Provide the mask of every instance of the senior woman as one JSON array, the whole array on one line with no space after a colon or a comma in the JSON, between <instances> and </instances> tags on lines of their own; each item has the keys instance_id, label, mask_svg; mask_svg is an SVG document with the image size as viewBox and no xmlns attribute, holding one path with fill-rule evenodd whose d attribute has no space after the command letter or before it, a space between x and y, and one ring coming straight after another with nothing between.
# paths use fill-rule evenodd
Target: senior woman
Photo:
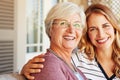
<instances>
[{"instance_id":1,"label":"senior woman","mask_svg":"<svg viewBox=\"0 0 120 80\"><path fill-rule=\"evenodd\" d=\"M66 2L62 3L59 3L54 6L49 12L45 20L45 22L46 32L50 40L50 47L45 54L45 56L44 56L46 61L43 63L45 66L42 71L41 73L36 73L31 75L35 76L35 80L86 80L86 78L81 71L76 68L76 67L72 65L71 60L71 54L73 50L77 47L82 35L82 32L85 25L85 15L83 10L78 6L77 5L70 2Z\"/></svg>"}]
</instances>

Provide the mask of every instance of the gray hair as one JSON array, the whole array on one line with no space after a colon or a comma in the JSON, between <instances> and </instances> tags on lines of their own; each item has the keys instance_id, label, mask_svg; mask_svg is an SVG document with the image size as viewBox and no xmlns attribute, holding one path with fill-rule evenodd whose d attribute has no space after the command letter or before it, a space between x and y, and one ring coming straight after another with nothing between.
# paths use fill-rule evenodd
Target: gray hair
<instances>
[{"instance_id":1,"label":"gray hair","mask_svg":"<svg viewBox=\"0 0 120 80\"><path fill-rule=\"evenodd\" d=\"M59 3L57 4L53 7L52 8L49 12L45 20L45 22L46 32L49 38L50 38L50 28L52 27L52 23L54 19L62 19L67 18L71 15L75 13L76 13L80 16L82 25L84 28L85 24L85 19L86 19L84 11L81 7L76 4L75 4L71 2L62 2L64 3Z\"/></svg>"}]
</instances>

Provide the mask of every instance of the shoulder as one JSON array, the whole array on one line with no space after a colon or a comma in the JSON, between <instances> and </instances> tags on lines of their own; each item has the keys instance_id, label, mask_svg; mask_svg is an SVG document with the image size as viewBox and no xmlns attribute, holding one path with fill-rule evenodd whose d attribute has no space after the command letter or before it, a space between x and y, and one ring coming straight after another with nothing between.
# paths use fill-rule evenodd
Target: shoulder
<instances>
[{"instance_id":1,"label":"shoulder","mask_svg":"<svg viewBox=\"0 0 120 80\"><path fill-rule=\"evenodd\" d=\"M62 61L56 56L52 53L46 52L48 53L46 53L44 58L45 58L44 66L47 67L48 66L53 68L54 67L60 67L58 66L62 65Z\"/></svg>"},{"instance_id":2,"label":"shoulder","mask_svg":"<svg viewBox=\"0 0 120 80\"><path fill-rule=\"evenodd\" d=\"M41 71L40 73L32 74L35 76L35 80L40 80L38 79L45 80L65 80L64 76L62 72L62 67L61 66L63 65L60 59L55 56L54 54L50 53L46 53L45 56L45 62L43 63L44 67Z\"/></svg>"},{"instance_id":3,"label":"shoulder","mask_svg":"<svg viewBox=\"0 0 120 80\"><path fill-rule=\"evenodd\" d=\"M72 56L72 62L77 66L88 64L88 65L91 64L89 65L94 64L92 65L96 64L96 63L95 59L91 60L90 61L88 57L85 52L84 54L84 51L80 52L79 50L77 53L73 53Z\"/></svg>"}]
</instances>

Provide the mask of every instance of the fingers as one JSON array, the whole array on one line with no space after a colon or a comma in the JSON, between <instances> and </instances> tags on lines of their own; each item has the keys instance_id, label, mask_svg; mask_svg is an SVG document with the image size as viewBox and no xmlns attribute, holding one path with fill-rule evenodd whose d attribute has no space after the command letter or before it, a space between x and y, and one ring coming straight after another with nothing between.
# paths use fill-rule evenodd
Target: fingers
<instances>
[{"instance_id":1,"label":"fingers","mask_svg":"<svg viewBox=\"0 0 120 80\"><path fill-rule=\"evenodd\" d=\"M25 73L24 75L27 79L32 80L36 79L35 78L35 77L30 75L29 73Z\"/></svg>"},{"instance_id":2,"label":"fingers","mask_svg":"<svg viewBox=\"0 0 120 80\"><path fill-rule=\"evenodd\" d=\"M28 61L24 66L21 72L21 74L23 74L26 78L30 80L34 80L34 76L29 75L32 73L36 73L41 72L41 68L43 68L44 67L43 62L45 61L44 56L44 54L40 54L42 55L39 55Z\"/></svg>"},{"instance_id":3,"label":"fingers","mask_svg":"<svg viewBox=\"0 0 120 80\"><path fill-rule=\"evenodd\" d=\"M29 65L27 64L23 68L21 73L28 79L30 80L34 80L34 76L30 75L31 73L38 73L41 72L40 68L43 67L43 65L39 65L39 64L31 64L31 67L30 64L31 62L29 62ZM36 68L40 67L39 69ZM32 68L31 68L32 67Z\"/></svg>"},{"instance_id":4,"label":"fingers","mask_svg":"<svg viewBox=\"0 0 120 80\"><path fill-rule=\"evenodd\" d=\"M32 69L39 69L44 67L44 65L39 63L31 63L33 64L29 65L29 68Z\"/></svg>"},{"instance_id":5,"label":"fingers","mask_svg":"<svg viewBox=\"0 0 120 80\"><path fill-rule=\"evenodd\" d=\"M36 57L34 58L33 58L31 62L33 63L37 63L44 62L46 60L44 58Z\"/></svg>"},{"instance_id":6,"label":"fingers","mask_svg":"<svg viewBox=\"0 0 120 80\"><path fill-rule=\"evenodd\" d=\"M32 80L34 80L34 76L30 75L32 73L38 73L42 71L39 69L27 69L24 71L24 75L27 79Z\"/></svg>"},{"instance_id":7,"label":"fingers","mask_svg":"<svg viewBox=\"0 0 120 80\"><path fill-rule=\"evenodd\" d=\"M29 69L28 73L30 74L31 73L38 73L42 71L39 69Z\"/></svg>"},{"instance_id":8,"label":"fingers","mask_svg":"<svg viewBox=\"0 0 120 80\"><path fill-rule=\"evenodd\" d=\"M44 56L44 54L40 54L40 55L34 57L31 61L31 62L36 63L44 62L45 61Z\"/></svg>"},{"instance_id":9,"label":"fingers","mask_svg":"<svg viewBox=\"0 0 120 80\"><path fill-rule=\"evenodd\" d=\"M39 67L39 69L44 67L43 63L41 63L45 61L45 58L44 60L43 55L38 55L40 56L37 56L27 62L29 63L26 64L26 68L29 69L38 69ZM40 57L41 57L41 58L40 59Z\"/></svg>"},{"instance_id":10,"label":"fingers","mask_svg":"<svg viewBox=\"0 0 120 80\"><path fill-rule=\"evenodd\" d=\"M37 57L41 58L39 57L43 58L45 55L46 54L41 54L35 57Z\"/></svg>"}]
</instances>

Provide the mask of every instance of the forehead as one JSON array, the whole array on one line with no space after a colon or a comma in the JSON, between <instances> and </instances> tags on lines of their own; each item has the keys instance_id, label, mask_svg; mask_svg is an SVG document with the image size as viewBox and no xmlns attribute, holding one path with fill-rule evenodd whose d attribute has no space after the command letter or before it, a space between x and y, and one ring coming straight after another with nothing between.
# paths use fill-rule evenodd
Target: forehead
<instances>
[{"instance_id":1,"label":"forehead","mask_svg":"<svg viewBox=\"0 0 120 80\"><path fill-rule=\"evenodd\" d=\"M90 15L87 22L89 25L96 25L104 23L109 23L109 22L106 17L102 14L100 14L94 13Z\"/></svg>"},{"instance_id":2,"label":"forehead","mask_svg":"<svg viewBox=\"0 0 120 80\"><path fill-rule=\"evenodd\" d=\"M81 19L79 15L77 14L73 14L71 15L67 15L64 17L54 19L54 21L63 21L61 20L70 22L73 21L81 21Z\"/></svg>"}]
</instances>

